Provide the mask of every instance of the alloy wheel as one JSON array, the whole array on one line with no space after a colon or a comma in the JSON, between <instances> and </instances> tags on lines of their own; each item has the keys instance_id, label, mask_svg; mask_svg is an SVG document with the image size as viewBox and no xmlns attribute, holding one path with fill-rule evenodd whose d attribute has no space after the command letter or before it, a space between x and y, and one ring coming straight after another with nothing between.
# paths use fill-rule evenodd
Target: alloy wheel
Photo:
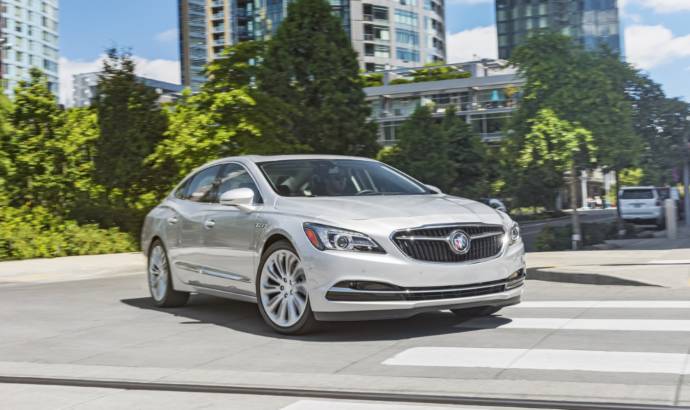
<instances>
[{"instance_id":1,"label":"alloy wheel","mask_svg":"<svg viewBox=\"0 0 690 410\"><path fill-rule=\"evenodd\" d=\"M267 316L275 325L286 328L291 326L298 322L304 314L307 307L308 295L306 284L306 278L299 259L295 253L284 249L279 249L272 253L266 260L262 268L259 293L262 305Z\"/></svg>"},{"instance_id":2,"label":"alloy wheel","mask_svg":"<svg viewBox=\"0 0 690 410\"><path fill-rule=\"evenodd\" d=\"M150 254L148 272L148 276L150 291L153 297L157 301L162 301L166 294L168 283L168 264L164 249L161 244L156 244L152 249Z\"/></svg>"}]
</instances>

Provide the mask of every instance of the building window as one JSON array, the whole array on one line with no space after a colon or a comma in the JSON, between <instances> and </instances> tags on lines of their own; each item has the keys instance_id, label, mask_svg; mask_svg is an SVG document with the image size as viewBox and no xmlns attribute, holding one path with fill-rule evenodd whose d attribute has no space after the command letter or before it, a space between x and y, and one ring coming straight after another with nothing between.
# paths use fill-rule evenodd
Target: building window
<instances>
[{"instance_id":1,"label":"building window","mask_svg":"<svg viewBox=\"0 0 690 410\"><path fill-rule=\"evenodd\" d=\"M404 10L396 9L395 12L395 19L396 23L410 26L417 27L418 21L417 13Z\"/></svg>"},{"instance_id":2,"label":"building window","mask_svg":"<svg viewBox=\"0 0 690 410\"><path fill-rule=\"evenodd\" d=\"M398 47L396 51L396 55L397 59L405 61L419 62L420 57L419 55L419 51L400 47Z\"/></svg>"},{"instance_id":3,"label":"building window","mask_svg":"<svg viewBox=\"0 0 690 410\"><path fill-rule=\"evenodd\" d=\"M401 44L406 44L411 46L418 47L419 45L419 34L415 31L408 30L402 29L396 29L396 41Z\"/></svg>"},{"instance_id":4,"label":"building window","mask_svg":"<svg viewBox=\"0 0 690 410\"><path fill-rule=\"evenodd\" d=\"M417 2L416 0L398 0L399 4L405 6L416 6Z\"/></svg>"},{"instance_id":5,"label":"building window","mask_svg":"<svg viewBox=\"0 0 690 410\"><path fill-rule=\"evenodd\" d=\"M390 32L388 27L384 26L377 26L369 24L364 24L364 39L368 41L375 41L373 40L382 41L390 41Z\"/></svg>"},{"instance_id":6,"label":"building window","mask_svg":"<svg viewBox=\"0 0 690 410\"><path fill-rule=\"evenodd\" d=\"M374 6L370 4L363 4L363 16L365 21L371 21L376 20L387 21L389 20L389 16L388 8L383 6Z\"/></svg>"},{"instance_id":7,"label":"building window","mask_svg":"<svg viewBox=\"0 0 690 410\"><path fill-rule=\"evenodd\" d=\"M384 58L390 58L390 48L389 46L374 44L365 43L365 55L370 56Z\"/></svg>"}]
</instances>

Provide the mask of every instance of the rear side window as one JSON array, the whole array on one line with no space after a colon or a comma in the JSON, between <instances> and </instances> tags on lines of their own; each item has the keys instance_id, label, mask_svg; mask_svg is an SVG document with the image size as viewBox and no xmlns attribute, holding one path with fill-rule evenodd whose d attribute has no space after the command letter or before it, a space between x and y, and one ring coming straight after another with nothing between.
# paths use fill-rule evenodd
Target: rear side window
<instances>
[{"instance_id":1,"label":"rear side window","mask_svg":"<svg viewBox=\"0 0 690 410\"><path fill-rule=\"evenodd\" d=\"M654 199L654 193L652 189L627 189L622 191L621 199Z\"/></svg>"}]
</instances>

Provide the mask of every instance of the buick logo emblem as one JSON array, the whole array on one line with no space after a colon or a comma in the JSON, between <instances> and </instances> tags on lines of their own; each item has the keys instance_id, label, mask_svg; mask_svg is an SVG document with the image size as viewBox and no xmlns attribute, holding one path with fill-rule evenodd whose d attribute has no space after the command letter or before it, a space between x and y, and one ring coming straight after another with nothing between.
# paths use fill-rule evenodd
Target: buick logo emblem
<instances>
[{"instance_id":1,"label":"buick logo emblem","mask_svg":"<svg viewBox=\"0 0 690 410\"><path fill-rule=\"evenodd\" d=\"M471 243L470 238L466 232L462 231L453 231L449 237L450 246L452 251L458 254L466 254L470 249Z\"/></svg>"}]
</instances>

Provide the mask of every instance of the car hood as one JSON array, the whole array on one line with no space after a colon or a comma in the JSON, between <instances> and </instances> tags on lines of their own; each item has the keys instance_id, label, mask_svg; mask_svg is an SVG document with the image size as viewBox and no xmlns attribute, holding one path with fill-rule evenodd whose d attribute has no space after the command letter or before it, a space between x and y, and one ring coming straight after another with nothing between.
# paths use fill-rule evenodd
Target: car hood
<instances>
[{"instance_id":1,"label":"car hood","mask_svg":"<svg viewBox=\"0 0 690 410\"><path fill-rule=\"evenodd\" d=\"M422 225L444 223L471 223L504 224L504 218L492 208L478 202L462 198L440 194L438 195L405 195L346 197L280 198L275 205L278 211L302 216L307 219L317 221L329 221L336 223L348 221L357 225L361 222L373 222L402 227L418 226Z\"/></svg>"}]
</instances>

